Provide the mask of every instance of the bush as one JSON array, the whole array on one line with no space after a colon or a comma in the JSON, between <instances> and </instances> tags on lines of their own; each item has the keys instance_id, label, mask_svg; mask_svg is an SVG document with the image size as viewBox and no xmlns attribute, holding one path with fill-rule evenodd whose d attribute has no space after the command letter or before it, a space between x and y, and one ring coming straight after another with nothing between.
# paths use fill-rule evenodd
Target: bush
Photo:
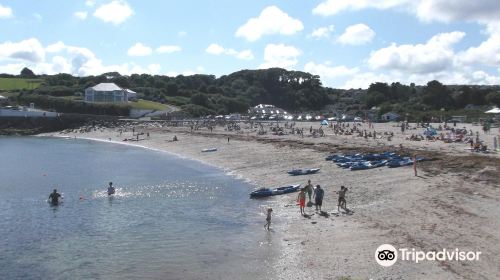
<instances>
[{"instance_id":1,"label":"bush","mask_svg":"<svg viewBox=\"0 0 500 280\"><path fill-rule=\"evenodd\" d=\"M130 106L126 105L103 103L105 104L88 103L77 101L73 101L61 98L46 96L31 94L22 94L17 97L17 103L27 106L31 103L33 103L38 107L63 113L95 114L100 115L128 116L130 111Z\"/></svg>"}]
</instances>

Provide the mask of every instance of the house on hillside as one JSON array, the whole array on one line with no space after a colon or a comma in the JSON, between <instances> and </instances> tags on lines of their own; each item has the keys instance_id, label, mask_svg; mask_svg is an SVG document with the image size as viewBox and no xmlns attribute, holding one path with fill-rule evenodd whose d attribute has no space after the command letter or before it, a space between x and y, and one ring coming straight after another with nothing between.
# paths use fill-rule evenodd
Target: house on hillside
<instances>
[{"instance_id":1,"label":"house on hillside","mask_svg":"<svg viewBox=\"0 0 500 280\"><path fill-rule=\"evenodd\" d=\"M125 103L132 100L137 98L137 93L128 89L124 89L120 87L113 83L101 83L95 86L90 87L85 90L85 102L92 103Z\"/></svg>"},{"instance_id":2,"label":"house on hillside","mask_svg":"<svg viewBox=\"0 0 500 280\"><path fill-rule=\"evenodd\" d=\"M386 113L381 116L381 120L384 121L397 121L401 118L400 117L397 113L391 112L387 112L389 113Z\"/></svg>"}]
</instances>

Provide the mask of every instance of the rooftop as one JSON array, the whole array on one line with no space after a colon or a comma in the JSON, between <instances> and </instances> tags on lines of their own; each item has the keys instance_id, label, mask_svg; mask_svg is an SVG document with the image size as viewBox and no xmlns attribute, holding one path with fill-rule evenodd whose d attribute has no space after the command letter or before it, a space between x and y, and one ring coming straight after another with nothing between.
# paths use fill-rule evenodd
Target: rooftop
<instances>
[{"instance_id":1,"label":"rooftop","mask_svg":"<svg viewBox=\"0 0 500 280\"><path fill-rule=\"evenodd\" d=\"M116 84L112 83L101 83L93 87L90 87L96 91L118 91L123 89L119 87Z\"/></svg>"}]
</instances>

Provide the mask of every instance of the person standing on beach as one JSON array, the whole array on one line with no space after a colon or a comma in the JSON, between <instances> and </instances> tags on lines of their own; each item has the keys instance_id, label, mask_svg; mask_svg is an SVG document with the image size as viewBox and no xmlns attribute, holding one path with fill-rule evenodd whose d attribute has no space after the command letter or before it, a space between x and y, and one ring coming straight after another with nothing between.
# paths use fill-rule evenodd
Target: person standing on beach
<instances>
[{"instance_id":1,"label":"person standing on beach","mask_svg":"<svg viewBox=\"0 0 500 280\"><path fill-rule=\"evenodd\" d=\"M297 200L299 203L300 211L303 216L305 213L305 202L306 198L305 191L304 189L301 189L298 195Z\"/></svg>"},{"instance_id":2,"label":"person standing on beach","mask_svg":"<svg viewBox=\"0 0 500 280\"><path fill-rule=\"evenodd\" d=\"M271 214L273 210L271 209L273 208L268 208L267 210L266 225L265 223L264 228L265 230L267 226L267 230L270 230L271 220Z\"/></svg>"},{"instance_id":3,"label":"person standing on beach","mask_svg":"<svg viewBox=\"0 0 500 280\"><path fill-rule=\"evenodd\" d=\"M348 189L346 187L342 186L341 185L341 190L337 193L339 194L338 203L338 212L340 209L340 207L344 208L344 209L348 208L346 206L346 202L345 195Z\"/></svg>"},{"instance_id":4,"label":"person standing on beach","mask_svg":"<svg viewBox=\"0 0 500 280\"><path fill-rule=\"evenodd\" d=\"M314 189L314 193L313 197L315 198L316 211L321 211L322 203L324 195L324 191L319 184L318 186L317 184L315 191Z\"/></svg>"},{"instance_id":5,"label":"person standing on beach","mask_svg":"<svg viewBox=\"0 0 500 280\"><path fill-rule=\"evenodd\" d=\"M311 184L311 180L308 180L308 184L305 186L305 190L307 191L309 199L309 202L311 202L311 198L313 191L313 185Z\"/></svg>"},{"instance_id":6,"label":"person standing on beach","mask_svg":"<svg viewBox=\"0 0 500 280\"><path fill-rule=\"evenodd\" d=\"M413 166L414 172L414 176L417 176L417 159L416 155L414 155L413 160Z\"/></svg>"}]
</instances>

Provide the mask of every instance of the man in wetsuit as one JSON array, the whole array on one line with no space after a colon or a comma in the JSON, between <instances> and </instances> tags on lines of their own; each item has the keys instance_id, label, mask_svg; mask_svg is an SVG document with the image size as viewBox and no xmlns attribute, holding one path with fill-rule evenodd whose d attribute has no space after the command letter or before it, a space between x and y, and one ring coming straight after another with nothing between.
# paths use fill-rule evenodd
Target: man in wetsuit
<instances>
[{"instance_id":1,"label":"man in wetsuit","mask_svg":"<svg viewBox=\"0 0 500 280\"><path fill-rule=\"evenodd\" d=\"M107 192L108 196L113 195L111 194L115 194L115 187L114 187L112 182L109 182L109 186Z\"/></svg>"},{"instance_id":2,"label":"man in wetsuit","mask_svg":"<svg viewBox=\"0 0 500 280\"><path fill-rule=\"evenodd\" d=\"M61 196L62 195L57 192L57 189L54 189L52 193L49 196L49 198L51 205L58 205L59 203L59 199Z\"/></svg>"}]
</instances>

